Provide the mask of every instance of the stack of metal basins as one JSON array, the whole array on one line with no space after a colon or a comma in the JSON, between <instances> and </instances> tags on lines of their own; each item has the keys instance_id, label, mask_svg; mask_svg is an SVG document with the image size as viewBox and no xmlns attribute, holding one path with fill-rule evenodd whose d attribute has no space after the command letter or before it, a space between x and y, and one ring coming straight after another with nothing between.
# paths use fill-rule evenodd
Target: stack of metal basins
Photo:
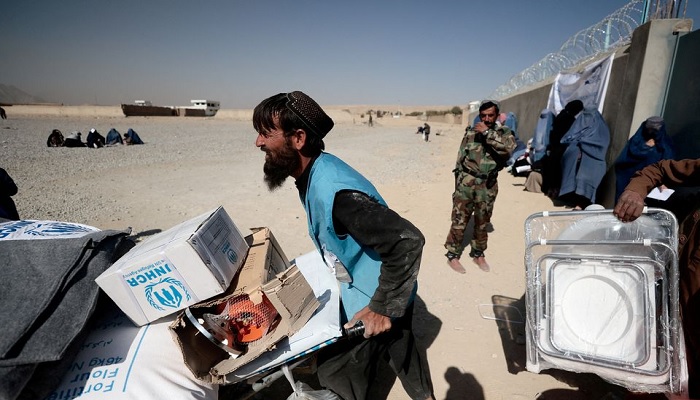
<instances>
[{"instance_id":1,"label":"stack of metal basins","mask_svg":"<svg viewBox=\"0 0 700 400\"><path fill-rule=\"evenodd\" d=\"M678 225L674 216L665 210L650 209L634 222L622 223L608 210L551 212L534 213L525 222L526 252L525 257L526 275L527 369L533 373L552 368L595 374L613 383L641 392L679 392L684 384L683 369L684 352L680 345L681 330L678 307Z\"/></svg>"}]
</instances>

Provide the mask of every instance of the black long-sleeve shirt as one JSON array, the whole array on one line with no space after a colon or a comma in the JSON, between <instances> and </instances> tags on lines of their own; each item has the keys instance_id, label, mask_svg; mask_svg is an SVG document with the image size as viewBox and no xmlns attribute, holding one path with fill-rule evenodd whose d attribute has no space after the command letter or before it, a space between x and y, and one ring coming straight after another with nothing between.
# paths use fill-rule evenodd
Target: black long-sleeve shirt
<instances>
[{"instance_id":1,"label":"black long-sleeve shirt","mask_svg":"<svg viewBox=\"0 0 700 400\"><path fill-rule=\"evenodd\" d=\"M389 208L381 204L364 193L350 190L344 190L336 193L333 209L334 230L340 239L349 234L360 244L374 250L382 260L378 286L369 304L370 310L389 317L402 317L406 309L418 275L425 238L418 228ZM301 199L305 201L307 186L313 160L296 182Z\"/></svg>"}]
</instances>

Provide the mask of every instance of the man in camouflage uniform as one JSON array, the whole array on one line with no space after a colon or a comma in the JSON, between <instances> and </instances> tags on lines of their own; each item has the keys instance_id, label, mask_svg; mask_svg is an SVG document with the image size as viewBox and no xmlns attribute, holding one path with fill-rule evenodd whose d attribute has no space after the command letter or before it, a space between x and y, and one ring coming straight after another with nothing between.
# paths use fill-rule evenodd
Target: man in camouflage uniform
<instances>
[{"instance_id":1,"label":"man in camouflage uniform","mask_svg":"<svg viewBox=\"0 0 700 400\"><path fill-rule=\"evenodd\" d=\"M458 273L467 273L459 260L465 247L463 243L464 233L472 212L474 213L474 234L470 243L471 249L469 255L482 271L489 271L490 267L485 259L484 252L487 247L487 225L490 221L495 200L498 192L497 177L498 172L505 164L516 146L516 140L510 129L496 123L500 111L497 101L484 100L479 107L480 121L467 129L459 149L455 170L455 190L453 194L453 207L451 219L451 227L445 243L447 251L448 265Z\"/></svg>"}]
</instances>

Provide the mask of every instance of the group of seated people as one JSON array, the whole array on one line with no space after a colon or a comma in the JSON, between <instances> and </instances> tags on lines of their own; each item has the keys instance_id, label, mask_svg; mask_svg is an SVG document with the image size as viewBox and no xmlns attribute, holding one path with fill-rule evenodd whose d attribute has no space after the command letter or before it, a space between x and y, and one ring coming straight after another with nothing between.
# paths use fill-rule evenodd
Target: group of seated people
<instances>
[{"instance_id":1,"label":"group of seated people","mask_svg":"<svg viewBox=\"0 0 700 400\"><path fill-rule=\"evenodd\" d=\"M129 128L127 132L122 136L115 128L111 128L106 137L101 135L94 127L89 132L85 142L82 141L82 135L80 131L73 131L65 137L59 129L53 129L47 140L47 147L77 147L100 148L107 146L120 145L131 145L144 144L139 135L133 129Z\"/></svg>"},{"instance_id":2,"label":"group of seated people","mask_svg":"<svg viewBox=\"0 0 700 400\"><path fill-rule=\"evenodd\" d=\"M512 175L526 177L525 190L543 193L552 199L576 209L583 209L594 203L598 187L608 169L605 160L611 134L599 111L585 109L581 101L575 100L568 103L557 116L548 108L542 111L533 137L522 151L515 150L509 162ZM666 123L662 117L652 116L643 121L616 158L612 166L615 179L615 201L617 201L633 175L645 167L661 160L675 159L674 144L666 129ZM700 189L695 187L679 187L667 200L647 199L648 205L669 210L681 220L691 211ZM511 129L515 132L514 124Z\"/></svg>"},{"instance_id":3,"label":"group of seated people","mask_svg":"<svg viewBox=\"0 0 700 400\"><path fill-rule=\"evenodd\" d=\"M545 108L540 115L534 137L525 144L519 137L517 127L517 119L514 113L502 113L499 117L499 124L509 127L515 136L517 145L507 163L507 170L515 176L527 177L526 190L543 193L552 199L576 209L582 209L595 202L597 188L606 172L605 156L610 142L610 132L600 113L595 109L585 109L581 100L575 100L568 103L556 117L551 110Z\"/></svg>"},{"instance_id":4,"label":"group of seated people","mask_svg":"<svg viewBox=\"0 0 700 400\"><path fill-rule=\"evenodd\" d=\"M572 100L556 116L549 110L543 110L540 115L539 132L536 132L535 146L540 149L538 163L535 167L541 174L541 192L553 200L578 210L584 209L595 202L598 187L607 171L606 155L610 142L610 131L600 112L594 108L585 108L581 100ZM547 126L552 127L547 131Z\"/></svg>"}]
</instances>

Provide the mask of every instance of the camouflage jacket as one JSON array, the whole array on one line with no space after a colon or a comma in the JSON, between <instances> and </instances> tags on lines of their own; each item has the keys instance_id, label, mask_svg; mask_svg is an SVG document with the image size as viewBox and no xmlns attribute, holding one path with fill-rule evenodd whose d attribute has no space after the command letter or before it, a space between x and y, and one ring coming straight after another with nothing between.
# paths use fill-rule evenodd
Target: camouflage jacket
<instances>
[{"instance_id":1,"label":"camouflage jacket","mask_svg":"<svg viewBox=\"0 0 700 400\"><path fill-rule=\"evenodd\" d=\"M460 172L470 172L478 174L487 174L493 171L497 173L499 162L503 166L511 154L516 147L516 142L515 137L512 132L508 127L503 126L495 129L490 129L482 135L479 134L470 127L467 128L461 144L459 150L455 169L452 171L456 174ZM491 151L499 156L502 160L495 160L487 149L486 146L490 147Z\"/></svg>"}]
</instances>

